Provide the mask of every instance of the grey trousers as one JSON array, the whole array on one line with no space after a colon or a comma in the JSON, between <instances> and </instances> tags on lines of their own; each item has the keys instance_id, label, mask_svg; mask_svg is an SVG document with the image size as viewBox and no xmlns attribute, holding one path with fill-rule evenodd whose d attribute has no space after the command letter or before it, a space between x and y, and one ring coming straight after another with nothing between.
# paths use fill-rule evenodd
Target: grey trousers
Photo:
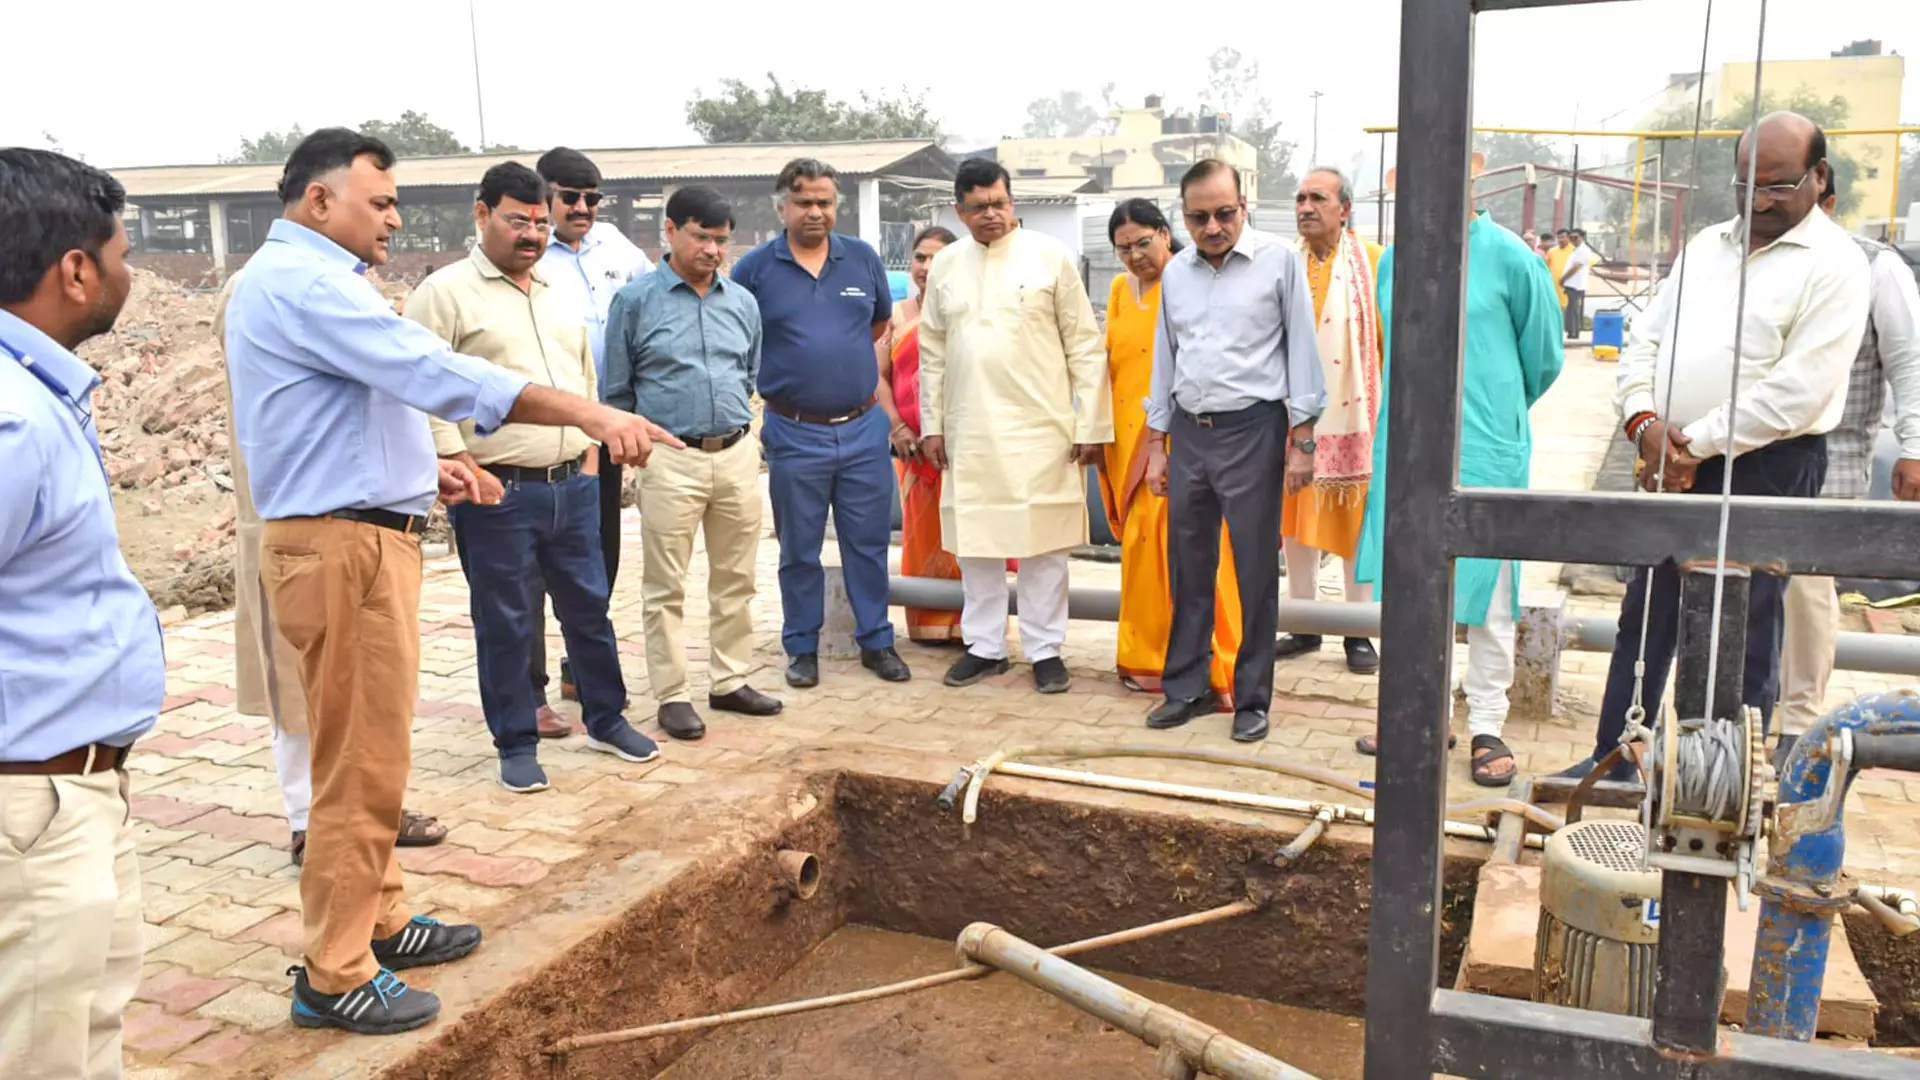
<instances>
[{"instance_id":1,"label":"grey trousers","mask_svg":"<svg viewBox=\"0 0 1920 1080\"><path fill-rule=\"evenodd\" d=\"M1162 687L1170 700L1196 700L1208 691L1222 520L1228 527L1242 613L1242 638L1236 661L1233 692L1236 710L1266 712L1270 706L1275 664L1280 555L1279 544L1288 417L1284 403L1274 402L1198 418L1176 408L1170 430L1168 559L1173 611Z\"/></svg>"}]
</instances>

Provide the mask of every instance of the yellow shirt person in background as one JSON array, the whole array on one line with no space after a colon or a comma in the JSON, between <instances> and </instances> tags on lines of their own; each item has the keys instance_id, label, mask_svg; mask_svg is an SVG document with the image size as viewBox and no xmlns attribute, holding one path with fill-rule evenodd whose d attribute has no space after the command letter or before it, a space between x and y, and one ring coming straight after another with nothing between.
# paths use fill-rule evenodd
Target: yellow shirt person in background
<instances>
[{"instance_id":1,"label":"yellow shirt person in background","mask_svg":"<svg viewBox=\"0 0 1920 1080\"><path fill-rule=\"evenodd\" d=\"M1548 247L1546 259L1550 275L1552 277L1559 306L1564 310L1568 302L1568 297L1559 283L1565 271L1566 264L1574 249L1567 230L1561 229L1556 232L1552 246Z\"/></svg>"}]
</instances>

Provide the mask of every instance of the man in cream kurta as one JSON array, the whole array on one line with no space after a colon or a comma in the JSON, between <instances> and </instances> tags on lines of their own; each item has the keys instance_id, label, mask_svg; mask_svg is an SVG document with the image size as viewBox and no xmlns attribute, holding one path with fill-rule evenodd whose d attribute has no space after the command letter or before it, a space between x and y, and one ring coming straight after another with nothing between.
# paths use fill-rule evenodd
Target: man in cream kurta
<instances>
[{"instance_id":1,"label":"man in cream kurta","mask_svg":"<svg viewBox=\"0 0 1920 1080\"><path fill-rule=\"evenodd\" d=\"M942 533L960 563L964 596L961 630L968 650L944 677L947 685L964 686L1007 670L1006 627L1008 593L1005 559L1017 558L1021 641L1039 691L1059 694L1070 682L1059 655L1067 627L1068 551L1088 541L1084 470L1113 438L1107 371L1099 325L1070 254L1053 238L1018 227L1006 171L996 163L973 158L961 165L955 184L957 211L971 234L940 252L930 269L920 332L923 453L932 464L951 473L942 493Z\"/></svg>"}]
</instances>

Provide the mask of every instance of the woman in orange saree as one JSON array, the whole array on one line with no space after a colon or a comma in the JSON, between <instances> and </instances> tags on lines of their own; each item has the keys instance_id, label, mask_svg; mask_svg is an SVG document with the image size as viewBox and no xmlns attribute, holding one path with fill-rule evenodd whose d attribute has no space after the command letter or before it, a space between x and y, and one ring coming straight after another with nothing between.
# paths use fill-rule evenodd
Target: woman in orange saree
<instances>
[{"instance_id":1,"label":"woman in orange saree","mask_svg":"<svg viewBox=\"0 0 1920 1080\"><path fill-rule=\"evenodd\" d=\"M939 507L942 475L919 454L920 422L919 389L919 334L920 302L933 256L956 238L949 230L936 226L925 229L914 240L910 273L914 295L896 306L889 332L877 345L882 385L879 401L892 423L891 436L902 503L901 574L905 576L959 580L956 557L942 548ZM960 643L959 610L905 608L908 638L915 642L940 645Z\"/></svg>"},{"instance_id":2,"label":"woman in orange saree","mask_svg":"<svg viewBox=\"0 0 1920 1080\"><path fill-rule=\"evenodd\" d=\"M1116 439L1106 447L1099 476L1109 526L1122 545L1122 580L1116 668L1129 688L1159 694L1172 613L1168 559L1168 501L1145 485L1146 423L1144 401L1149 394L1161 275L1176 249L1165 215L1150 200L1130 199L1117 206L1109 222L1109 238L1129 272L1113 279L1107 310L1107 345ZM1241 615L1230 547L1223 529L1220 569L1216 585L1211 683L1224 711L1231 712L1234 661L1239 648Z\"/></svg>"}]
</instances>

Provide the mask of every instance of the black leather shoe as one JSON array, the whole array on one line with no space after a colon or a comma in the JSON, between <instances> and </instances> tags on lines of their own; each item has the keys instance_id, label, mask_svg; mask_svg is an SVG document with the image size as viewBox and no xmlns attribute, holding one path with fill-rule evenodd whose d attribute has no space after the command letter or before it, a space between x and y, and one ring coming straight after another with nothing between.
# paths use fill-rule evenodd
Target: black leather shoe
<instances>
[{"instance_id":1,"label":"black leather shoe","mask_svg":"<svg viewBox=\"0 0 1920 1080\"><path fill-rule=\"evenodd\" d=\"M743 684L729 694L709 697L709 707L715 710L762 717L778 714L784 707L782 702Z\"/></svg>"},{"instance_id":2,"label":"black leather shoe","mask_svg":"<svg viewBox=\"0 0 1920 1080\"><path fill-rule=\"evenodd\" d=\"M686 702L669 702L661 706L658 715L658 720L664 732L674 739L690 741L700 739L706 733L704 723L691 704Z\"/></svg>"},{"instance_id":3,"label":"black leather shoe","mask_svg":"<svg viewBox=\"0 0 1920 1080\"><path fill-rule=\"evenodd\" d=\"M944 678L945 686L962 687L972 685L987 677L1004 673L1009 670L1009 660L1002 658L996 660L980 657L968 651L950 667Z\"/></svg>"},{"instance_id":4,"label":"black leather shoe","mask_svg":"<svg viewBox=\"0 0 1920 1080\"><path fill-rule=\"evenodd\" d=\"M871 671L884 681L893 682L908 682L912 676L911 670L892 645L879 649L863 649L861 653L861 665Z\"/></svg>"},{"instance_id":5,"label":"black leather shoe","mask_svg":"<svg viewBox=\"0 0 1920 1080\"><path fill-rule=\"evenodd\" d=\"M1194 719L1216 711L1218 704L1217 695L1209 691L1198 698L1187 700L1177 700L1170 698L1150 713L1146 721L1148 728L1164 730L1181 726Z\"/></svg>"},{"instance_id":6,"label":"black leather shoe","mask_svg":"<svg viewBox=\"0 0 1920 1080\"><path fill-rule=\"evenodd\" d=\"M819 679L818 656L814 653L792 655L785 673L785 678L788 685L795 688L810 688L818 685Z\"/></svg>"},{"instance_id":7,"label":"black leather shoe","mask_svg":"<svg viewBox=\"0 0 1920 1080\"><path fill-rule=\"evenodd\" d=\"M1057 694L1066 692L1070 688L1071 682L1070 675L1063 661L1056 657L1036 661L1033 665L1033 678L1037 692L1044 694Z\"/></svg>"},{"instance_id":8,"label":"black leather shoe","mask_svg":"<svg viewBox=\"0 0 1920 1080\"><path fill-rule=\"evenodd\" d=\"M1255 742L1265 740L1269 731L1269 722L1267 710L1245 709L1235 712L1231 735L1233 740L1239 742Z\"/></svg>"},{"instance_id":9,"label":"black leather shoe","mask_svg":"<svg viewBox=\"0 0 1920 1080\"><path fill-rule=\"evenodd\" d=\"M1344 643L1348 669L1352 672L1360 674L1373 674L1378 672L1380 665L1379 657L1370 639L1349 637Z\"/></svg>"},{"instance_id":10,"label":"black leather shoe","mask_svg":"<svg viewBox=\"0 0 1920 1080\"><path fill-rule=\"evenodd\" d=\"M1280 635L1276 642L1276 659L1282 660L1295 656L1318 651L1324 642L1320 635L1299 635L1288 633Z\"/></svg>"}]
</instances>

